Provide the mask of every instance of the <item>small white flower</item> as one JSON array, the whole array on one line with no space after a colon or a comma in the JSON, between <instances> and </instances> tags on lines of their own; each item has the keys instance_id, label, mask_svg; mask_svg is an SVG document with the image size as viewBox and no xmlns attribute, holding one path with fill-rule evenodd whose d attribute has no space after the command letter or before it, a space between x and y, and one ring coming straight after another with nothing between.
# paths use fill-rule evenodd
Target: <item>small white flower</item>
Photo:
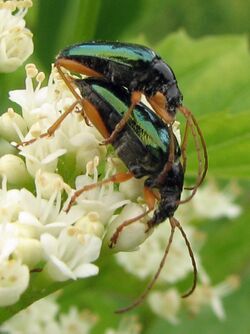
<instances>
[{"instance_id":1,"label":"small white flower","mask_svg":"<svg viewBox=\"0 0 250 334\"><path fill-rule=\"evenodd\" d=\"M61 191L65 188L71 188L66 184L64 183L63 179L59 174L53 173L44 172L40 170L39 169L37 173L35 179L36 187L41 195L44 199L48 199L54 194L55 190Z\"/></svg>"},{"instance_id":2,"label":"small white flower","mask_svg":"<svg viewBox=\"0 0 250 334\"><path fill-rule=\"evenodd\" d=\"M18 301L21 295L26 289L29 283L29 270L27 266L23 265L18 261L12 260L0 262L0 278L1 276L0 285L0 307L12 305Z\"/></svg>"},{"instance_id":3,"label":"small white flower","mask_svg":"<svg viewBox=\"0 0 250 334\"><path fill-rule=\"evenodd\" d=\"M152 232L152 229L147 232L148 228L146 223L148 219L146 215L146 218L141 219L132 223L124 228L119 235L117 241L113 246L113 249L118 252L131 251L137 250L139 245L141 245ZM127 220L136 217L144 212L143 208L141 206L134 203L130 203L124 207L120 214L115 218L109 226L107 234L105 238L109 245L112 237L116 231L119 226Z\"/></svg>"},{"instance_id":4,"label":"small white flower","mask_svg":"<svg viewBox=\"0 0 250 334\"><path fill-rule=\"evenodd\" d=\"M175 289L170 289L165 292L152 292L149 294L148 301L151 308L155 314L167 320L173 324L178 324L179 320L177 317L178 312L180 311L181 305L181 298L177 290Z\"/></svg>"},{"instance_id":5,"label":"small white flower","mask_svg":"<svg viewBox=\"0 0 250 334\"><path fill-rule=\"evenodd\" d=\"M124 317L120 322L117 329L112 329L110 328L105 331L105 334L140 334L142 331L142 327L137 318L138 317L132 316L128 317Z\"/></svg>"},{"instance_id":6,"label":"small white flower","mask_svg":"<svg viewBox=\"0 0 250 334\"><path fill-rule=\"evenodd\" d=\"M8 9L0 9L0 72L10 72L14 71L33 53L33 49L32 34L25 26L25 22L23 18L26 13L26 10L20 9L16 14L12 15L12 10Z\"/></svg>"},{"instance_id":7,"label":"small white flower","mask_svg":"<svg viewBox=\"0 0 250 334\"><path fill-rule=\"evenodd\" d=\"M121 207L130 202L129 200L124 199L124 195L118 191L114 191L114 184L110 182L109 184L97 187L85 192L77 198L77 202L84 211L86 216L90 212L94 212L98 213L100 221L105 225L108 223L116 209ZM86 167L86 174L76 177L76 190L80 189L87 185L94 184L98 181L98 172L97 167L99 163L99 158L95 157L93 161L89 161ZM104 179L108 178L111 172L112 176L111 170L108 170L105 175ZM93 175L92 179L89 175Z\"/></svg>"},{"instance_id":8,"label":"small white flower","mask_svg":"<svg viewBox=\"0 0 250 334\"><path fill-rule=\"evenodd\" d=\"M59 311L59 305L55 302L54 298L50 296L51 297L44 298L34 303L30 306L23 310L7 321L1 326L1 331L6 331L7 333L14 334L61 334L61 330L59 324L56 320L56 317Z\"/></svg>"},{"instance_id":9,"label":"small white flower","mask_svg":"<svg viewBox=\"0 0 250 334\"><path fill-rule=\"evenodd\" d=\"M44 72L39 72L34 64L27 64L25 68L27 77L25 81L26 85L25 89L10 91L9 96L10 100L21 106L22 110L22 115L26 124L29 129L36 123L39 122L41 129L45 131L49 126L53 124L60 115L60 112L71 105L74 101L71 93L57 81L55 81L54 71L52 71L49 79L48 86L42 87L41 86L45 78ZM23 141L23 138L19 139Z\"/></svg>"},{"instance_id":10,"label":"small white flower","mask_svg":"<svg viewBox=\"0 0 250 334\"><path fill-rule=\"evenodd\" d=\"M229 276L226 280L219 284L213 287L209 284L198 285L192 295L189 296L185 301L186 306L191 313L195 315L198 314L203 306L210 306L217 317L221 320L225 320L225 312L222 303L222 298L228 295L234 291L239 285L239 278L236 276Z\"/></svg>"},{"instance_id":11,"label":"small white flower","mask_svg":"<svg viewBox=\"0 0 250 334\"><path fill-rule=\"evenodd\" d=\"M57 139L54 137L49 139L41 139L28 146L21 147L20 155L24 156L26 159L26 165L28 171L34 178L38 170L49 172L53 172L57 169L58 158L66 153L66 149L62 149Z\"/></svg>"},{"instance_id":12,"label":"small white flower","mask_svg":"<svg viewBox=\"0 0 250 334\"><path fill-rule=\"evenodd\" d=\"M17 90L9 92L9 99L14 102L20 105L22 109L22 115L28 127L29 128L38 121L45 118L55 118L55 110L53 105L49 104L47 98L48 91L48 87L40 88L39 84L34 91L33 86L32 78L28 76L26 80L26 90Z\"/></svg>"},{"instance_id":13,"label":"small white flower","mask_svg":"<svg viewBox=\"0 0 250 334\"><path fill-rule=\"evenodd\" d=\"M96 260L99 256L101 245L102 244L101 239L93 235L84 234L75 227L70 227L62 231L57 239L49 234L43 234L41 237L41 241L47 262L45 269L51 278L56 281L64 281L70 279L84 278L98 274L98 267L90 263Z\"/></svg>"},{"instance_id":14,"label":"small white flower","mask_svg":"<svg viewBox=\"0 0 250 334\"><path fill-rule=\"evenodd\" d=\"M105 228L104 230L104 226L100 221L98 213L94 212L91 212L86 215L82 217L78 220L74 226L81 230L82 232L83 233L96 235L97 237L102 238L104 234Z\"/></svg>"},{"instance_id":15,"label":"small white flower","mask_svg":"<svg viewBox=\"0 0 250 334\"><path fill-rule=\"evenodd\" d=\"M88 311L84 311L80 312L75 308L77 307L71 307L71 308L67 314L61 314L59 318L59 320L61 327L61 334L89 334L92 328L95 324L97 320L97 317Z\"/></svg>"},{"instance_id":16,"label":"small white flower","mask_svg":"<svg viewBox=\"0 0 250 334\"><path fill-rule=\"evenodd\" d=\"M23 188L20 192L21 196L20 203L20 209L18 217L18 222L24 226L28 226L33 229L33 236L38 238L42 233L48 232L54 235L58 235L61 230L65 227L71 225L77 221L82 215L82 210L77 206L73 207L68 214L64 210L64 208L61 208L61 194L60 190L56 189L49 199L43 199L39 192L39 188L37 188L37 195L35 196L30 192Z\"/></svg>"},{"instance_id":17,"label":"small white flower","mask_svg":"<svg viewBox=\"0 0 250 334\"><path fill-rule=\"evenodd\" d=\"M180 206L177 213L185 219L185 216L189 220L196 218L201 218L215 219L223 217L226 217L230 219L236 218L241 213L241 209L239 205L233 203L236 196L236 192L233 187L229 185L227 188L222 191L218 189L218 188L214 182L208 182L204 187L199 188L196 194L191 201L184 205ZM182 197L185 198L185 196Z\"/></svg>"}]
</instances>

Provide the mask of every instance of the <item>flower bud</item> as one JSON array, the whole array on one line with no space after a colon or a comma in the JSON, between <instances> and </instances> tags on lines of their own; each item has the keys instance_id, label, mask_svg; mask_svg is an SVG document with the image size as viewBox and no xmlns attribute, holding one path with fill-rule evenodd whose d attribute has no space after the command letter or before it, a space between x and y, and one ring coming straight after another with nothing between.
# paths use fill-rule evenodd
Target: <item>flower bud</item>
<instances>
[{"instance_id":1,"label":"flower bud","mask_svg":"<svg viewBox=\"0 0 250 334\"><path fill-rule=\"evenodd\" d=\"M43 257L43 253L40 241L36 240L37 239L25 238L20 238L18 244L18 245L13 255L13 258L20 259L21 262L29 267L29 269L33 269L37 263L41 261Z\"/></svg>"},{"instance_id":2,"label":"flower bud","mask_svg":"<svg viewBox=\"0 0 250 334\"><path fill-rule=\"evenodd\" d=\"M43 198L48 199L49 199L56 190L58 191L62 191L64 189L65 185L65 184L62 177L58 174L46 172L39 170L36 174L36 186L38 187Z\"/></svg>"},{"instance_id":3,"label":"flower bud","mask_svg":"<svg viewBox=\"0 0 250 334\"><path fill-rule=\"evenodd\" d=\"M24 119L11 108L9 108L7 112L3 114L0 118L0 133L3 138L9 141L15 141L19 143L20 139L18 135L18 131L20 131L22 135L25 135L27 131L26 123L25 123Z\"/></svg>"},{"instance_id":4,"label":"flower bud","mask_svg":"<svg viewBox=\"0 0 250 334\"><path fill-rule=\"evenodd\" d=\"M21 158L11 154L6 154L0 158L0 175L5 175L7 178L8 182L14 185L22 185L29 181L29 175L26 169L25 163L24 162Z\"/></svg>"},{"instance_id":5,"label":"flower bud","mask_svg":"<svg viewBox=\"0 0 250 334\"><path fill-rule=\"evenodd\" d=\"M119 235L117 241L113 246L113 249L118 252L119 251L132 251L138 248L139 245L145 241L148 236L153 232L147 231L148 227L146 223L147 219L141 219L123 228L123 229ZM121 213L113 220L108 229L107 235L105 236L105 240L109 246L112 237L116 231L118 227L126 221L134 218L143 213L142 207L134 203L130 203L124 207Z\"/></svg>"},{"instance_id":6,"label":"flower bud","mask_svg":"<svg viewBox=\"0 0 250 334\"><path fill-rule=\"evenodd\" d=\"M160 317L167 320L173 324L176 324L180 321L177 317L178 312L180 311L181 303L181 298L179 294L176 289L169 289L168 291L164 292L151 292L148 299L150 307L155 314Z\"/></svg>"},{"instance_id":7,"label":"flower bud","mask_svg":"<svg viewBox=\"0 0 250 334\"><path fill-rule=\"evenodd\" d=\"M103 224L99 221L99 214L96 212L90 212L85 216L78 220L76 224L75 223L75 227L79 228L83 233L95 235L101 238L103 238L102 237L104 233L104 228Z\"/></svg>"},{"instance_id":8,"label":"flower bud","mask_svg":"<svg viewBox=\"0 0 250 334\"><path fill-rule=\"evenodd\" d=\"M6 154L15 154L16 152L16 148L7 141L5 139L1 139L0 137L0 157L1 157Z\"/></svg>"}]
</instances>

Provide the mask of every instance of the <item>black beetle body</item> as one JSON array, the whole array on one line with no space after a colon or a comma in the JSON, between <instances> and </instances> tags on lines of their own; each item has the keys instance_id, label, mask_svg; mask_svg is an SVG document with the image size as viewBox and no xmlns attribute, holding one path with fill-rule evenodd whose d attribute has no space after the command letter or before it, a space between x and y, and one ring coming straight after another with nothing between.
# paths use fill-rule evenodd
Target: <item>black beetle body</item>
<instances>
[{"instance_id":1,"label":"black beetle body","mask_svg":"<svg viewBox=\"0 0 250 334\"><path fill-rule=\"evenodd\" d=\"M115 42L100 42L94 41L74 45L62 50L56 60L65 59L73 61L83 65L102 75L107 80L118 86L125 86L130 92L137 91L143 92L148 98L160 92L165 96L167 100L168 111L173 117L176 112L176 108L182 104L182 95L178 87L176 78L170 66L163 61L154 51L147 47L135 44Z\"/></svg>"}]
</instances>

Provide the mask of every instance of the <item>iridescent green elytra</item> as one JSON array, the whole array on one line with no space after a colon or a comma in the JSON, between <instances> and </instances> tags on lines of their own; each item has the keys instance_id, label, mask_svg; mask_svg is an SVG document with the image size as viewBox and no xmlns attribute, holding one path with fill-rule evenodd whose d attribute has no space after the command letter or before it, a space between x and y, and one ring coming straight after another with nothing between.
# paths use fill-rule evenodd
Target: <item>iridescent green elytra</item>
<instances>
[{"instance_id":1,"label":"iridescent green elytra","mask_svg":"<svg viewBox=\"0 0 250 334\"><path fill-rule=\"evenodd\" d=\"M169 134L166 126L150 109L145 106L143 108L139 105L134 108L131 119L128 122L128 126L130 126L138 136L139 138L145 145L149 145L153 148L158 149L160 148L163 152L167 152L169 144ZM112 106L122 116L127 111L128 107L129 100L125 102L118 97L114 90L112 91L98 84L93 84L92 86L96 92Z\"/></svg>"},{"instance_id":2,"label":"iridescent green elytra","mask_svg":"<svg viewBox=\"0 0 250 334\"><path fill-rule=\"evenodd\" d=\"M103 42L97 42L91 43L87 43L74 45L62 51L61 57L73 58L78 57L88 58L87 57L109 60L125 65L134 66L136 62L140 61L145 62L151 62L156 56L155 52L150 49L146 47L134 44L124 44L117 42L113 42L112 44Z\"/></svg>"},{"instance_id":3,"label":"iridescent green elytra","mask_svg":"<svg viewBox=\"0 0 250 334\"><path fill-rule=\"evenodd\" d=\"M73 45L68 47L61 51L57 57L55 65L59 68L63 67L71 71L93 77L98 76L104 77L108 81L118 86L127 88L130 93L137 91L143 93L148 99L158 92L162 94L167 103L166 113L170 115L173 119L177 109L182 103L182 95L178 87L175 75L170 66L158 55L150 48L140 45L130 43L114 42L92 41Z\"/></svg>"}]
</instances>

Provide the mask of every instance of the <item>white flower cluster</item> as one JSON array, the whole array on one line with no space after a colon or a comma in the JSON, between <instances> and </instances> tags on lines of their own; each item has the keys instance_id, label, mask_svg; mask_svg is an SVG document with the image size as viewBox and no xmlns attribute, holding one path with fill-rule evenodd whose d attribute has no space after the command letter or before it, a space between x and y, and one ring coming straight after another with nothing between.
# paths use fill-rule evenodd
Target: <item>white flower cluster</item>
<instances>
[{"instance_id":1,"label":"white flower cluster","mask_svg":"<svg viewBox=\"0 0 250 334\"><path fill-rule=\"evenodd\" d=\"M106 147L99 145L101 138L96 129L87 125L80 114L74 112L68 115L52 137L38 139L29 145L20 147L11 154L4 154L0 159L0 175L2 179L2 187L0 194L0 269L1 276L0 289L0 307L16 303L27 288L33 271L43 270L41 274L48 280L59 282L92 276L98 274L98 267L91 263L99 257L103 238L106 233L107 243L117 225L121 224L127 216L127 211L133 217L142 212L142 207L127 196L131 183L123 185L123 190L119 191L112 183L97 187L82 194L67 214L65 211L73 193L72 185L78 189L98 181L100 172L105 179L115 173L121 164L116 158L108 158ZM26 66L27 77L25 90L10 91L10 99L21 107L22 116L10 109L0 117L0 131L3 142L23 142L42 135L73 102L73 97L54 69L45 88L41 86L46 76L31 64ZM124 229L125 239L122 232L115 249L132 250L145 240L149 233L145 233L146 225L144 221L139 221ZM101 173L99 169L100 159L106 163ZM118 208L123 208L119 215L115 214ZM139 195L141 187L137 187Z\"/></svg>"},{"instance_id":2,"label":"white flower cluster","mask_svg":"<svg viewBox=\"0 0 250 334\"><path fill-rule=\"evenodd\" d=\"M33 52L33 48L32 33L25 26L25 21L23 18L26 13L28 8L32 6L32 0L21 0L17 1L13 0L11 1L0 1L0 72L12 72L16 70Z\"/></svg>"},{"instance_id":3,"label":"white flower cluster","mask_svg":"<svg viewBox=\"0 0 250 334\"><path fill-rule=\"evenodd\" d=\"M16 334L74 334L88 334L92 333L92 330L98 321L98 316L87 310L80 311L75 307L71 307L67 313L62 313L56 300L54 295L44 298L37 302L36 302L7 321L0 327L1 333ZM103 330L104 334L141 334L142 327L138 320L134 315L129 317L123 317L119 323L117 329L109 328Z\"/></svg>"},{"instance_id":4,"label":"white flower cluster","mask_svg":"<svg viewBox=\"0 0 250 334\"><path fill-rule=\"evenodd\" d=\"M61 313L58 305L54 297L47 297L33 304L6 322L0 327L1 333L16 334L66 334L89 334L98 320L96 316L88 311L79 312L75 307L71 307L67 313Z\"/></svg>"},{"instance_id":5,"label":"white flower cluster","mask_svg":"<svg viewBox=\"0 0 250 334\"><path fill-rule=\"evenodd\" d=\"M186 309L192 316L196 315L201 312L201 308L208 306L212 309L215 315L221 320L225 320L225 312L222 303L222 299L233 292L239 285L239 278L236 276L229 276L226 280L215 286L213 286L208 282L206 283L204 282L198 285L192 295L190 295L187 299L183 299L180 294L175 288L171 288L165 291L154 291L150 293L148 300L150 306L153 312L164 319L175 325L180 322L179 315L182 307Z\"/></svg>"},{"instance_id":6,"label":"white flower cluster","mask_svg":"<svg viewBox=\"0 0 250 334\"><path fill-rule=\"evenodd\" d=\"M214 287L211 285L209 277L204 270L199 257L198 252L202 245L204 240L204 235L193 227L187 226L188 223L194 219L200 218L213 219L224 217L231 219L236 217L241 213L241 208L237 205L233 203L237 189L231 184L229 192L227 188L221 192L212 181L205 186L198 190L196 196L188 203L179 207L176 215L185 227L188 238L194 250L196 260L198 268L200 282L191 296L184 300L176 289L172 288L165 290L155 290L150 292L148 300L150 307L154 313L174 324L179 322L178 315L182 306L186 307L189 312L193 314L199 313L203 306L210 306L219 319L224 319L225 315L221 300L222 298L230 293L238 287L239 282L237 277L232 277ZM147 240L143 243L138 251L133 253L120 253L116 254L117 261L121 265L129 272L141 279L152 277L155 273L163 253L166 246L166 241L170 232L170 228L169 224L161 224ZM192 269L188 253L185 247L184 241L180 235L176 233L173 243L168 256L167 262L160 275L158 283L164 286L170 283L176 283L186 277Z\"/></svg>"}]
</instances>

